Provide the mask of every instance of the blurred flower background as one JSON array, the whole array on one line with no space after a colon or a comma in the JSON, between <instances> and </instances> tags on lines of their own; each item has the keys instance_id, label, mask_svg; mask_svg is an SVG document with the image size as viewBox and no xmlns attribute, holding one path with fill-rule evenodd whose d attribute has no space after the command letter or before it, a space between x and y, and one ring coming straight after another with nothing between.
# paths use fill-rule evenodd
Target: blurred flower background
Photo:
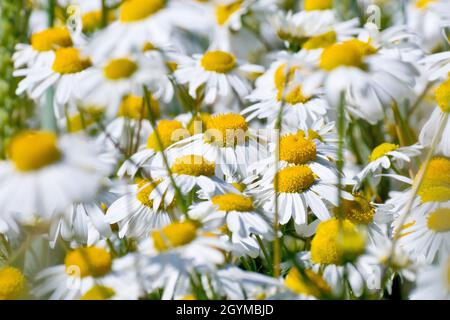
<instances>
[{"instance_id":1,"label":"blurred flower background","mask_svg":"<svg viewBox=\"0 0 450 320\"><path fill-rule=\"evenodd\" d=\"M221 299L450 299L450 4L448 0L85 0L1 0L0 15L0 300L23 299L117 300L152 299L216 300Z\"/></svg>"}]
</instances>

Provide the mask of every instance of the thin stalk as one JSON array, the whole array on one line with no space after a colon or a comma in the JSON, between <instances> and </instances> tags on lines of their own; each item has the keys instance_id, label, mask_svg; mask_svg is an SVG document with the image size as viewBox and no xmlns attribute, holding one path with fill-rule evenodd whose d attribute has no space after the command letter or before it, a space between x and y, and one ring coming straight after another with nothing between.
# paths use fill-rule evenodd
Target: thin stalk
<instances>
[{"instance_id":1,"label":"thin stalk","mask_svg":"<svg viewBox=\"0 0 450 320\"><path fill-rule=\"evenodd\" d=\"M54 102L54 88L52 87L47 90L46 95L46 101L44 105L43 110L41 121L41 125L42 129L54 132L57 132L57 124L53 106ZM53 27L55 22L55 14L56 0L48 0L48 5L47 9L48 17L48 23L49 27Z\"/></svg>"},{"instance_id":2,"label":"thin stalk","mask_svg":"<svg viewBox=\"0 0 450 320\"><path fill-rule=\"evenodd\" d=\"M109 8L106 3L106 0L101 0L101 27L103 28L107 26L108 22L108 12Z\"/></svg>"},{"instance_id":3,"label":"thin stalk","mask_svg":"<svg viewBox=\"0 0 450 320\"><path fill-rule=\"evenodd\" d=\"M338 187L338 218L341 220L343 216L342 199L342 176L344 161L344 150L345 128L345 97L344 93L341 93L340 100L337 112L338 112L337 117L338 140L337 161L336 165L338 173L338 179L337 183Z\"/></svg>"}]
</instances>

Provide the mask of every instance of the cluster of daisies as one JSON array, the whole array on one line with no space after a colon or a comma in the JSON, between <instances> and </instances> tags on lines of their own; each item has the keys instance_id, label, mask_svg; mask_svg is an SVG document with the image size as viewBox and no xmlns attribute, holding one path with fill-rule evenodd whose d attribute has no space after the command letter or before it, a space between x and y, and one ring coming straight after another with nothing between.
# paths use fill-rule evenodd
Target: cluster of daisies
<instances>
[{"instance_id":1,"label":"cluster of daisies","mask_svg":"<svg viewBox=\"0 0 450 320\"><path fill-rule=\"evenodd\" d=\"M28 42L15 44L14 75L19 81L15 94L33 100L35 109L24 128L9 138L5 159L0 160L0 299L386 299L399 296L405 299L450 299L450 50L450 0L375 1L284 0L29 0Z\"/></svg>"}]
</instances>

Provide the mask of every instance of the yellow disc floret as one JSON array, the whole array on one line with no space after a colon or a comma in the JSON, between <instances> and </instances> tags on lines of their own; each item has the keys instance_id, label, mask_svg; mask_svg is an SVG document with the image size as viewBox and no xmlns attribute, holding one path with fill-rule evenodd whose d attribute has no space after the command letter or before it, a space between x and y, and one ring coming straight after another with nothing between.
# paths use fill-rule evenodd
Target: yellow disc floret
<instances>
[{"instance_id":1,"label":"yellow disc floret","mask_svg":"<svg viewBox=\"0 0 450 320\"><path fill-rule=\"evenodd\" d=\"M133 61L127 58L120 58L114 59L109 61L103 69L104 76L110 80L115 80L128 79L136 72L138 68L137 64Z\"/></svg>"},{"instance_id":2,"label":"yellow disc floret","mask_svg":"<svg viewBox=\"0 0 450 320\"><path fill-rule=\"evenodd\" d=\"M450 112L450 79L448 79L439 86L436 90L436 100L439 106L443 112Z\"/></svg>"},{"instance_id":3,"label":"yellow disc floret","mask_svg":"<svg viewBox=\"0 0 450 320\"><path fill-rule=\"evenodd\" d=\"M179 157L175 160L171 168L173 173L194 176L213 176L215 172L215 166L214 162L210 162L203 157L198 155L187 155Z\"/></svg>"},{"instance_id":4,"label":"yellow disc floret","mask_svg":"<svg viewBox=\"0 0 450 320\"><path fill-rule=\"evenodd\" d=\"M238 143L243 143L246 139L246 134L248 130L248 123L242 115L232 113L222 114L209 117L206 122L205 142L213 143L223 146L231 147L236 145Z\"/></svg>"},{"instance_id":5,"label":"yellow disc floret","mask_svg":"<svg viewBox=\"0 0 450 320\"><path fill-rule=\"evenodd\" d=\"M348 251L351 251L352 255L355 253L361 253L364 249L365 242L361 240L355 227L350 221L346 220L339 221L335 218L322 222L318 225L316 233L311 243L311 258L314 263L329 265L330 264L340 265L345 262Z\"/></svg>"},{"instance_id":6,"label":"yellow disc floret","mask_svg":"<svg viewBox=\"0 0 450 320\"><path fill-rule=\"evenodd\" d=\"M9 157L19 171L29 171L38 170L59 161L61 157L61 153L57 145L57 138L55 134L49 132L37 131L25 131L13 137L9 147Z\"/></svg>"},{"instance_id":7,"label":"yellow disc floret","mask_svg":"<svg viewBox=\"0 0 450 320\"><path fill-rule=\"evenodd\" d=\"M282 90L278 90L277 96L277 100L280 101L284 101L291 105L295 105L301 103L306 103L310 98L304 95L302 89L301 85L297 85L293 87L293 88L285 90L286 91Z\"/></svg>"},{"instance_id":8,"label":"yellow disc floret","mask_svg":"<svg viewBox=\"0 0 450 320\"><path fill-rule=\"evenodd\" d=\"M147 143L147 147L156 151L160 151L165 149L174 143L180 140L189 136L189 133L178 120L167 120L165 119L158 122L156 129L162 145L159 144L156 133L154 131L149 137Z\"/></svg>"},{"instance_id":9,"label":"yellow disc floret","mask_svg":"<svg viewBox=\"0 0 450 320\"><path fill-rule=\"evenodd\" d=\"M443 202L450 201L450 159L445 157L434 157L430 162L425 173L422 183L418 191L422 203L429 202Z\"/></svg>"},{"instance_id":10,"label":"yellow disc floret","mask_svg":"<svg viewBox=\"0 0 450 320\"><path fill-rule=\"evenodd\" d=\"M21 271L13 267L4 267L0 269L0 300L15 300L23 298L26 293L26 280L24 276Z\"/></svg>"},{"instance_id":11,"label":"yellow disc floret","mask_svg":"<svg viewBox=\"0 0 450 320\"><path fill-rule=\"evenodd\" d=\"M285 161L289 163L298 165L305 164L316 159L316 147L315 143L311 140L304 137L303 131L300 131L295 134L289 134L284 136L280 139L279 156L280 160Z\"/></svg>"},{"instance_id":12,"label":"yellow disc floret","mask_svg":"<svg viewBox=\"0 0 450 320\"><path fill-rule=\"evenodd\" d=\"M306 11L323 10L327 10L332 8L333 6L333 0L305 0L304 3L304 8Z\"/></svg>"},{"instance_id":13,"label":"yellow disc floret","mask_svg":"<svg viewBox=\"0 0 450 320\"><path fill-rule=\"evenodd\" d=\"M308 50L314 50L318 49L325 48L333 44L337 41L337 36L335 31L329 31L329 32L309 38L306 42L303 43L302 48Z\"/></svg>"},{"instance_id":14,"label":"yellow disc floret","mask_svg":"<svg viewBox=\"0 0 450 320\"><path fill-rule=\"evenodd\" d=\"M166 0L126 0L120 7L120 13L119 18L122 23L131 23L143 20L158 12L160 10L164 8Z\"/></svg>"},{"instance_id":15,"label":"yellow disc floret","mask_svg":"<svg viewBox=\"0 0 450 320\"><path fill-rule=\"evenodd\" d=\"M53 71L60 74L71 74L80 72L86 69L92 65L91 60L88 58L82 56L78 49L70 47L72 48L66 48L58 49L55 53L55 58L52 67Z\"/></svg>"},{"instance_id":16,"label":"yellow disc floret","mask_svg":"<svg viewBox=\"0 0 450 320\"><path fill-rule=\"evenodd\" d=\"M383 143L381 144L375 148L373 150L369 157L369 161L371 162L376 160L384 156L389 152L397 150L399 147L399 145L388 143Z\"/></svg>"},{"instance_id":17,"label":"yellow disc floret","mask_svg":"<svg viewBox=\"0 0 450 320\"><path fill-rule=\"evenodd\" d=\"M207 51L203 56L201 60L201 64L203 68L207 71L215 72L220 73L227 73L235 68L236 60L235 56L230 53L222 51Z\"/></svg>"},{"instance_id":18,"label":"yellow disc floret","mask_svg":"<svg viewBox=\"0 0 450 320\"><path fill-rule=\"evenodd\" d=\"M251 198L239 194L229 193L227 194L214 196L211 200L213 204L217 205L221 211L231 211L248 212L253 210L253 202Z\"/></svg>"},{"instance_id":19,"label":"yellow disc floret","mask_svg":"<svg viewBox=\"0 0 450 320\"><path fill-rule=\"evenodd\" d=\"M144 103L143 97L133 95L129 95L124 97L119 108L118 115L120 117L125 117L131 119L137 120L144 119L148 118L148 111L147 107ZM153 97L151 97L151 106L154 117L158 118L160 115L160 109L159 102Z\"/></svg>"},{"instance_id":20,"label":"yellow disc floret","mask_svg":"<svg viewBox=\"0 0 450 320\"><path fill-rule=\"evenodd\" d=\"M78 276L82 278L89 276L96 277L100 277L105 275L110 272L112 264L112 258L109 252L102 248L98 247L81 247L71 251L66 255L64 263L65 263L67 273L72 276Z\"/></svg>"},{"instance_id":21,"label":"yellow disc floret","mask_svg":"<svg viewBox=\"0 0 450 320\"><path fill-rule=\"evenodd\" d=\"M429 229L439 233L448 232L450 231L450 208L440 208L429 214L427 222L427 225Z\"/></svg>"},{"instance_id":22,"label":"yellow disc floret","mask_svg":"<svg viewBox=\"0 0 450 320\"><path fill-rule=\"evenodd\" d=\"M67 28L63 27L58 27L54 28L51 28L35 33L31 36L31 44L34 50L42 52L46 51L55 50L61 48L67 47L71 47L73 44L70 33Z\"/></svg>"},{"instance_id":23,"label":"yellow disc floret","mask_svg":"<svg viewBox=\"0 0 450 320\"><path fill-rule=\"evenodd\" d=\"M284 90L285 86L289 87L294 80L295 79L295 75L299 68L295 66L291 67L287 71L286 64L282 64L275 70L274 77L274 82L275 86L278 91L279 92Z\"/></svg>"},{"instance_id":24,"label":"yellow disc floret","mask_svg":"<svg viewBox=\"0 0 450 320\"><path fill-rule=\"evenodd\" d=\"M145 206L151 208L153 207L153 201L150 197L151 192L156 188L160 181L151 181L144 179L143 179L138 182L137 187L138 192L137 190L136 198Z\"/></svg>"},{"instance_id":25,"label":"yellow disc floret","mask_svg":"<svg viewBox=\"0 0 450 320\"><path fill-rule=\"evenodd\" d=\"M155 248L159 251L165 251L170 248L174 248L186 245L196 239L197 233L197 226L193 222L188 221L184 222L175 222L165 227L160 230L152 232L152 237Z\"/></svg>"},{"instance_id":26,"label":"yellow disc floret","mask_svg":"<svg viewBox=\"0 0 450 320\"><path fill-rule=\"evenodd\" d=\"M308 166L304 165L298 165L296 166L286 167L278 172L278 184L275 188L278 192L287 193L300 193L304 192L310 188L314 183L316 179L312 170Z\"/></svg>"},{"instance_id":27,"label":"yellow disc floret","mask_svg":"<svg viewBox=\"0 0 450 320\"><path fill-rule=\"evenodd\" d=\"M354 194L354 200L342 199L342 211L346 219L347 219L353 223L367 225L372 222L375 214L375 209L366 198L359 194Z\"/></svg>"},{"instance_id":28,"label":"yellow disc floret","mask_svg":"<svg viewBox=\"0 0 450 320\"><path fill-rule=\"evenodd\" d=\"M297 268L293 267L289 272L286 277L284 282L287 287L295 293L308 296L312 296L318 298L323 294L327 294L331 293L331 289L327 282L321 276L310 269L305 269L303 273L300 273Z\"/></svg>"},{"instance_id":29,"label":"yellow disc floret","mask_svg":"<svg viewBox=\"0 0 450 320\"><path fill-rule=\"evenodd\" d=\"M90 289L85 293L85 294L81 296L80 300L107 300L112 298L116 294L114 289L101 285L95 285Z\"/></svg>"},{"instance_id":30,"label":"yellow disc floret","mask_svg":"<svg viewBox=\"0 0 450 320\"><path fill-rule=\"evenodd\" d=\"M429 5L438 1L439 0L417 0L415 4L416 7L420 9L424 9L428 8Z\"/></svg>"},{"instance_id":31,"label":"yellow disc floret","mask_svg":"<svg viewBox=\"0 0 450 320\"><path fill-rule=\"evenodd\" d=\"M331 71L339 67L349 67L364 68L364 57L371 54L375 53L377 51L369 44L355 39L353 40L349 40L342 43L337 43L325 48L321 56L320 65L321 68L327 71Z\"/></svg>"},{"instance_id":32,"label":"yellow disc floret","mask_svg":"<svg viewBox=\"0 0 450 320\"><path fill-rule=\"evenodd\" d=\"M226 4L221 4L217 5L215 11L217 23L220 25L224 25L227 22L231 15L240 9L243 2L243 0L239 0Z\"/></svg>"}]
</instances>

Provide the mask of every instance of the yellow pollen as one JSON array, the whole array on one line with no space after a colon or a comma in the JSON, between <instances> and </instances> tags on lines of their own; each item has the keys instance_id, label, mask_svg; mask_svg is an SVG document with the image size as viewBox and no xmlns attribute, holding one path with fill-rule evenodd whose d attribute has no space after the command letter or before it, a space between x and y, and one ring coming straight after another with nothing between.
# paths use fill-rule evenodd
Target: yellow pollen
<instances>
[{"instance_id":1,"label":"yellow pollen","mask_svg":"<svg viewBox=\"0 0 450 320\"><path fill-rule=\"evenodd\" d=\"M302 193L309 189L313 185L315 181L315 177L313 172L308 166L304 165L298 165L296 166L286 167L278 172L278 187L274 188L279 192L286 193Z\"/></svg>"},{"instance_id":2,"label":"yellow pollen","mask_svg":"<svg viewBox=\"0 0 450 320\"><path fill-rule=\"evenodd\" d=\"M153 207L153 200L149 198L152 191L153 191L160 182L161 181L150 181L145 179L141 179L138 183L137 185L137 189L138 191L136 197L144 206L151 208Z\"/></svg>"},{"instance_id":3,"label":"yellow pollen","mask_svg":"<svg viewBox=\"0 0 450 320\"><path fill-rule=\"evenodd\" d=\"M9 147L9 156L17 170L26 172L40 169L59 161L61 157L61 153L57 145L57 138L55 134L49 132L37 131L25 131L13 137Z\"/></svg>"},{"instance_id":4,"label":"yellow pollen","mask_svg":"<svg viewBox=\"0 0 450 320\"><path fill-rule=\"evenodd\" d=\"M303 131L300 131L295 134L291 134L283 136L280 140L280 145L279 156L280 160L285 161L291 164L301 165L307 163L316 159L316 146L314 142L309 139L305 139Z\"/></svg>"},{"instance_id":5,"label":"yellow pollen","mask_svg":"<svg viewBox=\"0 0 450 320\"><path fill-rule=\"evenodd\" d=\"M113 297L116 293L115 293L114 289L100 285L95 285L90 289L85 293L85 294L81 296L80 300L108 300Z\"/></svg>"},{"instance_id":6,"label":"yellow pollen","mask_svg":"<svg viewBox=\"0 0 450 320\"><path fill-rule=\"evenodd\" d=\"M429 229L439 233L449 232L450 230L450 208L439 208L430 214L427 221L427 225Z\"/></svg>"},{"instance_id":7,"label":"yellow pollen","mask_svg":"<svg viewBox=\"0 0 450 320\"><path fill-rule=\"evenodd\" d=\"M114 59L108 62L108 64L104 67L103 71L106 78L110 80L115 80L128 79L137 71L138 67L136 63L129 59L125 58L117 58L119 59Z\"/></svg>"},{"instance_id":8,"label":"yellow pollen","mask_svg":"<svg viewBox=\"0 0 450 320\"><path fill-rule=\"evenodd\" d=\"M148 118L148 110L146 105L144 105L144 101L143 97L132 95L128 95L123 99L118 112L118 116L136 120L144 119ZM157 119L160 115L160 108L159 103L152 95L151 100L151 106L153 114Z\"/></svg>"},{"instance_id":9,"label":"yellow pollen","mask_svg":"<svg viewBox=\"0 0 450 320\"><path fill-rule=\"evenodd\" d=\"M26 291L26 280L24 276L21 271L13 267L4 267L0 269L0 300L15 300L20 299L25 297Z\"/></svg>"},{"instance_id":10,"label":"yellow pollen","mask_svg":"<svg viewBox=\"0 0 450 320\"><path fill-rule=\"evenodd\" d=\"M450 159L445 157L434 157L430 162L426 171L421 185L418 191L422 203L429 202L443 202L450 201Z\"/></svg>"},{"instance_id":11,"label":"yellow pollen","mask_svg":"<svg viewBox=\"0 0 450 320\"><path fill-rule=\"evenodd\" d=\"M156 129L155 129L160 137L162 146L159 145L157 137L154 131L149 137L147 143L147 148L152 149L156 151L160 151L165 149L174 143L180 140L189 136L189 133L178 120L166 120L166 119L158 122Z\"/></svg>"},{"instance_id":12,"label":"yellow pollen","mask_svg":"<svg viewBox=\"0 0 450 320\"><path fill-rule=\"evenodd\" d=\"M450 79L448 79L439 86L436 90L436 100L439 106L443 112L450 112Z\"/></svg>"},{"instance_id":13,"label":"yellow pollen","mask_svg":"<svg viewBox=\"0 0 450 320\"><path fill-rule=\"evenodd\" d=\"M227 73L235 68L236 60L235 56L229 53L222 51L207 51L203 56L201 60L201 64L203 68L207 71L215 72L220 73Z\"/></svg>"},{"instance_id":14,"label":"yellow pollen","mask_svg":"<svg viewBox=\"0 0 450 320\"><path fill-rule=\"evenodd\" d=\"M184 222L175 222L157 231L153 231L151 235L154 243L155 248L159 251L165 251L170 248L174 248L186 245L195 240L197 233L197 226L193 222L188 221Z\"/></svg>"},{"instance_id":15,"label":"yellow pollen","mask_svg":"<svg viewBox=\"0 0 450 320\"><path fill-rule=\"evenodd\" d=\"M417 0L415 4L416 7L420 9L426 9L429 5L438 1L439 0Z\"/></svg>"},{"instance_id":16,"label":"yellow pollen","mask_svg":"<svg viewBox=\"0 0 450 320\"><path fill-rule=\"evenodd\" d=\"M126 0L120 7L120 13L119 18L122 23L131 23L146 19L157 12L165 7L165 0Z\"/></svg>"},{"instance_id":17,"label":"yellow pollen","mask_svg":"<svg viewBox=\"0 0 450 320\"><path fill-rule=\"evenodd\" d=\"M303 49L310 50L325 48L337 42L337 36L335 31L329 31L329 32L316 36L309 38L302 46Z\"/></svg>"},{"instance_id":18,"label":"yellow pollen","mask_svg":"<svg viewBox=\"0 0 450 320\"><path fill-rule=\"evenodd\" d=\"M333 0L305 0L304 5L304 10L309 11L320 10L324 10L331 9L333 6Z\"/></svg>"},{"instance_id":19,"label":"yellow pollen","mask_svg":"<svg viewBox=\"0 0 450 320\"><path fill-rule=\"evenodd\" d=\"M112 258L109 252L102 248L98 247L81 247L69 252L66 256L64 261L67 273L72 276L78 276L82 278L89 276L96 277L100 277L105 275L110 272L112 264Z\"/></svg>"},{"instance_id":20,"label":"yellow pollen","mask_svg":"<svg viewBox=\"0 0 450 320\"><path fill-rule=\"evenodd\" d=\"M345 215L345 218L355 224L360 224L367 225L374 221L373 220L375 214L375 210L368 200L359 194L354 194L354 200L342 199L343 214Z\"/></svg>"},{"instance_id":21,"label":"yellow pollen","mask_svg":"<svg viewBox=\"0 0 450 320\"><path fill-rule=\"evenodd\" d=\"M309 99L309 97L304 96L302 91L302 87L300 85L296 85L293 89L291 89L286 93L282 90L278 90L277 96L277 100L280 101L284 101L291 105L295 105L299 103L306 103Z\"/></svg>"},{"instance_id":22,"label":"yellow pollen","mask_svg":"<svg viewBox=\"0 0 450 320\"><path fill-rule=\"evenodd\" d=\"M42 52L46 51L55 50L61 48L67 47L71 47L73 44L70 33L67 28L63 27L64 28L59 27L55 28L51 28L37 33L35 33L31 36L31 44L34 50Z\"/></svg>"},{"instance_id":23,"label":"yellow pollen","mask_svg":"<svg viewBox=\"0 0 450 320\"><path fill-rule=\"evenodd\" d=\"M199 176L207 176L209 177L215 175L215 164L212 162L210 162L203 157L198 155L187 155L175 159L175 160L171 168L173 173L194 176L198 177Z\"/></svg>"},{"instance_id":24,"label":"yellow pollen","mask_svg":"<svg viewBox=\"0 0 450 320\"><path fill-rule=\"evenodd\" d=\"M242 195L230 193L229 194L219 195L215 196L211 198L212 203L218 206L220 211L227 211L227 212L231 211L248 212L253 210L253 202L251 198Z\"/></svg>"},{"instance_id":25,"label":"yellow pollen","mask_svg":"<svg viewBox=\"0 0 450 320\"><path fill-rule=\"evenodd\" d=\"M80 72L86 69L92 65L91 60L88 58L81 55L78 49L70 47L72 48L66 48L58 49L55 53L55 58L52 67L53 71L60 74L71 74Z\"/></svg>"},{"instance_id":26,"label":"yellow pollen","mask_svg":"<svg viewBox=\"0 0 450 320\"><path fill-rule=\"evenodd\" d=\"M399 148L399 145L388 143L382 143L374 149L369 157L369 161L371 162L376 160L386 155L386 154Z\"/></svg>"},{"instance_id":27,"label":"yellow pollen","mask_svg":"<svg viewBox=\"0 0 450 320\"><path fill-rule=\"evenodd\" d=\"M314 263L329 265L330 264L340 265L343 264L346 257L346 253L350 244L353 243L350 251L355 252L364 250L364 243L359 240L356 241L354 236L357 232L355 226L350 221L346 220L339 221L335 218L322 222L318 225L316 233L311 243L311 258Z\"/></svg>"},{"instance_id":28,"label":"yellow pollen","mask_svg":"<svg viewBox=\"0 0 450 320\"><path fill-rule=\"evenodd\" d=\"M223 146L231 147L236 145L237 143L241 143L245 141L248 128L248 124L243 116L238 114L230 113L225 114L221 114L209 117L206 121L206 126L207 130L205 134L205 141L209 143L214 143Z\"/></svg>"},{"instance_id":29,"label":"yellow pollen","mask_svg":"<svg viewBox=\"0 0 450 320\"><path fill-rule=\"evenodd\" d=\"M243 2L243 0L238 0L228 4L217 5L215 11L217 22L220 25L224 25L233 14L240 9Z\"/></svg>"},{"instance_id":30,"label":"yellow pollen","mask_svg":"<svg viewBox=\"0 0 450 320\"><path fill-rule=\"evenodd\" d=\"M344 66L351 67L364 68L364 62L363 60L365 56L375 53L377 51L370 44L363 42L359 40L354 39L340 43L334 44L324 49L321 57L320 64L321 68L327 71L331 71L339 67Z\"/></svg>"},{"instance_id":31,"label":"yellow pollen","mask_svg":"<svg viewBox=\"0 0 450 320\"><path fill-rule=\"evenodd\" d=\"M286 277L284 282L286 286L294 292L298 294L316 297L319 298L322 294L327 293L327 294L331 293L331 289L327 282L321 276L310 269L305 269L303 274L300 273L297 268L293 267L289 272Z\"/></svg>"}]
</instances>

